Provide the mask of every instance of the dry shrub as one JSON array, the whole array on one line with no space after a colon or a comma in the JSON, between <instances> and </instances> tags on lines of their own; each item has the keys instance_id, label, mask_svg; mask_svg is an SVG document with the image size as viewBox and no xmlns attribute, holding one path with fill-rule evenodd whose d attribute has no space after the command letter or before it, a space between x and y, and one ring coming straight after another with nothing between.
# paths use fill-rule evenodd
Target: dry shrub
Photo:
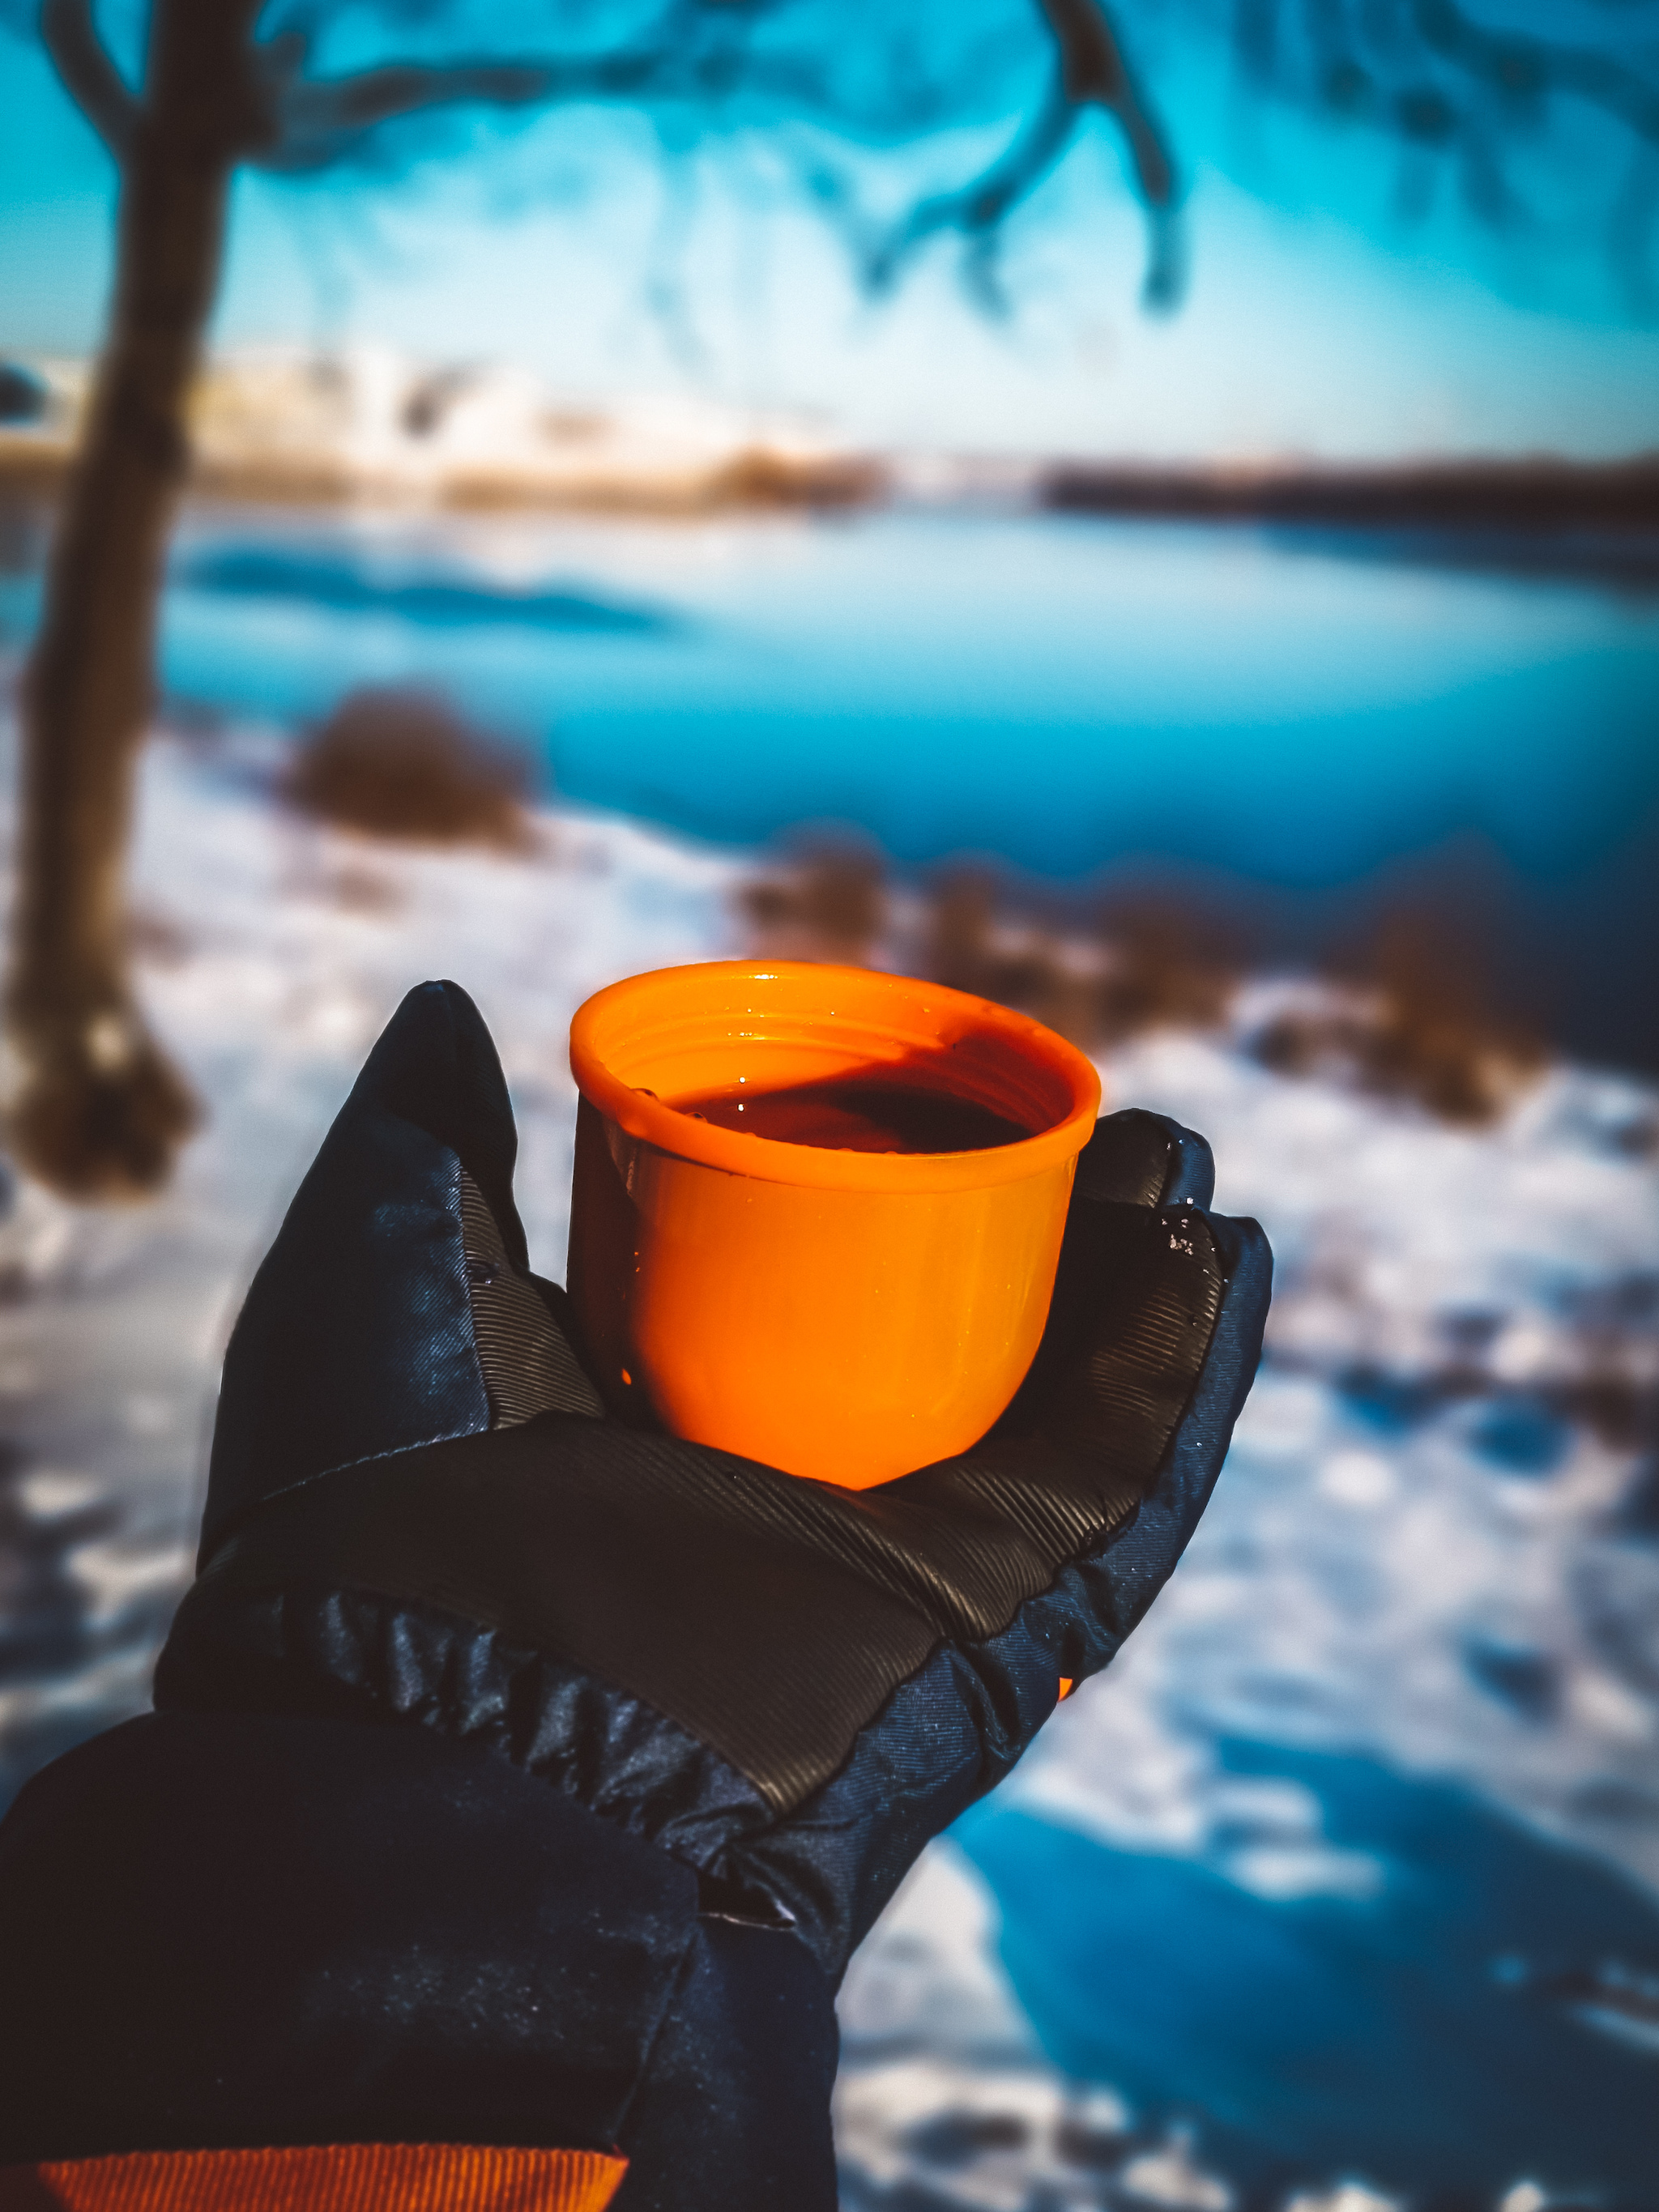
<instances>
[{"instance_id":1,"label":"dry shrub","mask_svg":"<svg viewBox=\"0 0 1659 2212\"><path fill-rule=\"evenodd\" d=\"M1097 1032L1103 1042L1116 1042L1158 1027L1209 1028L1222 1021L1243 969L1237 945L1220 925L1194 906L1150 895L1116 902L1103 913L1099 927L1109 963L1098 993Z\"/></svg>"},{"instance_id":2,"label":"dry shrub","mask_svg":"<svg viewBox=\"0 0 1659 2212\"><path fill-rule=\"evenodd\" d=\"M1066 942L1009 914L994 877L965 870L943 878L932 900L926 971L937 980L1026 1012L1086 1049L1161 1026L1209 1026L1221 1018L1237 978L1237 967L1199 917L1170 899L1121 900L1103 917L1096 942Z\"/></svg>"},{"instance_id":3,"label":"dry shrub","mask_svg":"<svg viewBox=\"0 0 1659 2212\"><path fill-rule=\"evenodd\" d=\"M1005 914L999 886L992 875L978 870L958 870L940 879L931 898L923 961L924 972L935 981L1028 1013L1082 1047L1093 1043L1097 1026L1095 979L1066 962L1045 933L1012 921Z\"/></svg>"},{"instance_id":4,"label":"dry shrub","mask_svg":"<svg viewBox=\"0 0 1659 2212\"><path fill-rule=\"evenodd\" d=\"M957 871L943 878L934 889L930 902L924 963L927 976L949 987L992 999L1000 995L992 986L1003 979L993 938L997 918L996 887L993 878L976 871Z\"/></svg>"},{"instance_id":5,"label":"dry shrub","mask_svg":"<svg viewBox=\"0 0 1659 2212\"><path fill-rule=\"evenodd\" d=\"M1280 1072L1304 1075L1324 1066L1349 1073L1362 1086L1380 1095L1413 1099L1443 1121L1467 1126L1485 1126L1499 1116L1547 1064L1548 1051L1539 1034L1496 1006L1481 967L1468 942L1425 908L1398 907L1384 917L1368 948L1343 965L1344 979L1360 987L1352 1003L1330 1012L1288 1013L1270 1025L1255 1044L1259 1058Z\"/></svg>"},{"instance_id":6,"label":"dry shrub","mask_svg":"<svg viewBox=\"0 0 1659 2212\"><path fill-rule=\"evenodd\" d=\"M876 462L854 457L793 454L760 446L744 448L718 471L711 481L708 495L712 504L769 507L842 507L870 504L881 497L886 488L885 474Z\"/></svg>"},{"instance_id":7,"label":"dry shrub","mask_svg":"<svg viewBox=\"0 0 1659 2212\"><path fill-rule=\"evenodd\" d=\"M962 866L940 876L924 894L917 937L902 919L896 963L942 984L1027 1012L1086 1050L1159 1025L1209 1026L1221 1018L1237 978L1238 964L1219 933L1196 912L1169 898L1119 899L1095 932L1046 926L1019 911L1006 886L989 870ZM795 866L748 884L738 896L756 951L768 957L831 960L864 965L890 927L890 902L879 860L857 847L830 847L806 854Z\"/></svg>"},{"instance_id":8,"label":"dry shrub","mask_svg":"<svg viewBox=\"0 0 1659 2212\"><path fill-rule=\"evenodd\" d=\"M745 886L739 894L740 906L758 941L757 949L765 957L866 964L886 923L887 900L883 868L876 855L853 847L829 847L805 854L786 872Z\"/></svg>"},{"instance_id":9,"label":"dry shrub","mask_svg":"<svg viewBox=\"0 0 1659 2212\"><path fill-rule=\"evenodd\" d=\"M289 803L320 820L378 837L435 844L477 843L515 850L527 842L531 767L526 757L477 732L441 698L417 689L367 686L351 692L299 748L282 787Z\"/></svg>"}]
</instances>

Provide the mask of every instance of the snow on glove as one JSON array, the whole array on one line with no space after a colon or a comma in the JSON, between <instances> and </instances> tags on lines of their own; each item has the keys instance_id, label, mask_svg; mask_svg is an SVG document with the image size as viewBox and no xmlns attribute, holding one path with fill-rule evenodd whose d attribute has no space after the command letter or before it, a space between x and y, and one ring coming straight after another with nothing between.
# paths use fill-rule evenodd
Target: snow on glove
<instances>
[{"instance_id":1,"label":"snow on glove","mask_svg":"<svg viewBox=\"0 0 1659 2212\"><path fill-rule=\"evenodd\" d=\"M1005 1419L970 1452L863 1492L811 1482L610 1417L587 1376L564 1294L532 1275L510 1185L517 1139L498 1060L472 1001L449 982L412 991L373 1052L252 1287L227 1358L199 1565L157 1674L157 1726L311 1727L323 1765L344 1732L362 1776L414 1740L481 1778L483 1798L528 1786L580 1859L593 1844L632 1897L660 1893L667 1965L630 1984L636 2080L538 2138L508 2114L459 2122L499 2141L618 2139L635 2162L617 2207L835 2203L823 2119L834 2046L829 1997L851 1954L927 1841L1011 1768L1072 1680L1104 1667L1172 1570L1209 1496L1259 1355L1272 1261L1257 1225L1212 1215L1209 1147L1170 1121L1134 1110L1104 1118L1080 1158L1049 1322L1030 1374ZM565 1876L574 1943L605 1920L597 1873ZM339 1834L375 1824L365 1778ZM496 1878L474 1838L464 1881Z\"/></svg>"}]
</instances>

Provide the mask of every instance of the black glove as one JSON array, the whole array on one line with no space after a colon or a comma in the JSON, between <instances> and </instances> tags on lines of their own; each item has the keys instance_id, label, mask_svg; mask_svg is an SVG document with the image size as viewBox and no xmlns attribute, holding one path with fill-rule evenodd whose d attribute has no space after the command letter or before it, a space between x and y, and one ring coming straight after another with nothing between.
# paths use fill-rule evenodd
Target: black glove
<instances>
[{"instance_id":1,"label":"black glove","mask_svg":"<svg viewBox=\"0 0 1659 2212\"><path fill-rule=\"evenodd\" d=\"M1049 1323L1031 1373L1007 1414L974 1451L861 1493L811 1482L609 1417L587 1375L563 1292L531 1275L510 1186L517 1141L500 1065L472 1002L447 982L411 992L373 1053L253 1284L227 1357L198 1576L157 1669L157 1717L65 1761L21 1802L35 1881L66 1834L141 1800L155 1852L112 1908L155 1931L130 1973L179 1982L189 2052L144 2050L171 2141L469 2140L621 2146L632 2162L617 2207L831 2207L832 1992L850 1954L928 1838L1009 1770L1072 1680L1104 1667L1173 1568L1213 1485L1258 1358L1272 1261L1257 1225L1212 1216L1209 1147L1162 1117L1130 1110L1103 1119L1080 1160ZM134 2102L67 2118L50 2038L26 2066L55 2123L32 2125L0 2158L131 2147Z\"/></svg>"}]
</instances>

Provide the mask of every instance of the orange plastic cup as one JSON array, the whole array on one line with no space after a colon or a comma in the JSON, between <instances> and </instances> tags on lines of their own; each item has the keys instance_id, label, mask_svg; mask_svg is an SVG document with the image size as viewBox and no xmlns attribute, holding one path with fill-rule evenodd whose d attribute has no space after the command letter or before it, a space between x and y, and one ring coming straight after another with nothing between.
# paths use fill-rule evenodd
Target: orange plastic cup
<instances>
[{"instance_id":1,"label":"orange plastic cup","mask_svg":"<svg viewBox=\"0 0 1659 2212\"><path fill-rule=\"evenodd\" d=\"M586 1001L571 1026L571 1065L580 1091L568 1282L601 1389L623 1417L657 1420L677 1435L853 1489L875 1485L968 1448L1004 1412L1031 1363L1047 1318L1078 1153L1091 1133L1101 1098L1098 1076L1085 1055L1038 1023L996 1005L922 981L819 964L722 962L659 970L616 984ZM840 1079L878 1079L901 1070L1034 1130L1025 1140L957 1153L870 1152L780 1142L693 1118L675 1106L740 1084L753 1093Z\"/></svg>"}]
</instances>

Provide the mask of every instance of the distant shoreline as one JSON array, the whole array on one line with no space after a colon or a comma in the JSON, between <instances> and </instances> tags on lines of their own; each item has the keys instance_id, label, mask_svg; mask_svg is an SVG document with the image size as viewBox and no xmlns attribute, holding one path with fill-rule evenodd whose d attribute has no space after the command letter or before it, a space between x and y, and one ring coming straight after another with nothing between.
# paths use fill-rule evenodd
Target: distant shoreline
<instances>
[{"instance_id":1,"label":"distant shoreline","mask_svg":"<svg viewBox=\"0 0 1659 2212\"><path fill-rule=\"evenodd\" d=\"M549 472L497 465L455 468L434 480L361 465L328 451L198 455L185 488L189 497L278 507L384 507L461 513L534 512L665 516L799 509L840 509L879 503L887 491L885 473L878 463L857 456L804 456L758 446L737 452L711 465L661 471ZM75 467L77 448L70 440L0 430L0 493L52 499L61 491Z\"/></svg>"},{"instance_id":2,"label":"distant shoreline","mask_svg":"<svg viewBox=\"0 0 1659 2212\"><path fill-rule=\"evenodd\" d=\"M1391 465L1202 469L1070 461L1048 467L1040 478L1040 502L1051 510L1123 516L1265 520L1344 526L1535 532L1578 530L1659 532L1659 452L1611 463L1583 463L1550 457L1430 461Z\"/></svg>"},{"instance_id":3,"label":"distant shoreline","mask_svg":"<svg viewBox=\"0 0 1659 2212\"><path fill-rule=\"evenodd\" d=\"M1251 522L1361 531L1491 533L1530 539L1577 532L1623 542L1659 566L1659 451L1603 464L1542 456L1364 465L1189 465L1073 459L1049 461L945 459L921 463L872 454L789 452L758 442L697 466L549 468L498 461L452 466L435 477L362 465L346 453L295 447L234 453L211 446L196 459L186 495L270 506L416 507L453 513L538 512L658 517L907 505L1007 507L1126 520ZM76 443L67 436L0 428L0 495L55 497L75 466Z\"/></svg>"}]
</instances>

